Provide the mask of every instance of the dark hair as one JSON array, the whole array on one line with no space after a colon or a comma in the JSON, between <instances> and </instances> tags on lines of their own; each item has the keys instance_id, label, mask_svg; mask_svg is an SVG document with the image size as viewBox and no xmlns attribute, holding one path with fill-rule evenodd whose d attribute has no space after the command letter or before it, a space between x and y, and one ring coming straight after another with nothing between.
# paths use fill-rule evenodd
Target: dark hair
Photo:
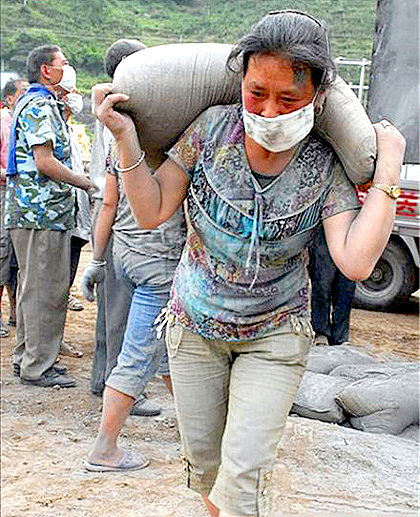
<instances>
[{"instance_id":1,"label":"dark hair","mask_svg":"<svg viewBox=\"0 0 420 517\"><path fill-rule=\"evenodd\" d=\"M116 69L120 62L126 57L137 51L145 49L146 47L143 43L138 40L134 39L119 39L112 44L107 50L105 55L104 62L105 71L112 79Z\"/></svg>"},{"instance_id":2,"label":"dark hair","mask_svg":"<svg viewBox=\"0 0 420 517\"><path fill-rule=\"evenodd\" d=\"M34 83L39 82L40 78L40 69L43 64L51 64L56 54L61 51L60 47L57 45L52 45L48 44L37 47L30 52L27 58L26 65L27 69L28 83Z\"/></svg>"},{"instance_id":3,"label":"dark hair","mask_svg":"<svg viewBox=\"0 0 420 517\"><path fill-rule=\"evenodd\" d=\"M7 97L15 95L17 91L21 88L21 84L24 80L20 78L12 78L7 81L2 90L2 97L7 103Z\"/></svg>"},{"instance_id":4,"label":"dark hair","mask_svg":"<svg viewBox=\"0 0 420 517\"><path fill-rule=\"evenodd\" d=\"M227 65L230 71L246 73L250 57L255 54L266 55L278 55L290 60L293 68L297 74L304 69L310 68L315 89L319 87L326 89L334 80L336 73L336 67L330 55L330 49L327 28L319 21L306 13L290 10L270 12L258 22L252 26L250 32L241 38L233 48L228 58Z\"/></svg>"}]
</instances>

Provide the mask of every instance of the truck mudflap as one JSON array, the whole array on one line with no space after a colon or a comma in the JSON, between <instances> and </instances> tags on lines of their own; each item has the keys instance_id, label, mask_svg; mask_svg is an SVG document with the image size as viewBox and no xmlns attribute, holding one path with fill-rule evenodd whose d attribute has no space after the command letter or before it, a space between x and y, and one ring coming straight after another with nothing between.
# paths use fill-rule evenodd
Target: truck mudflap
<instances>
[{"instance_id":1,"label":"truck mudflap","mask_svg":"<svg viewBox=\"0 0 420 517\"><path fill-rule=\"evenodd\" d=\"M419 243L418 238L416 241L415 237L409 236L400 235L401 240L404 242L408 249L414 263L417 268L420 268L420 262ZM417 238L418 236L418 229L417 231Z\"/></svg>"}]
</instances>

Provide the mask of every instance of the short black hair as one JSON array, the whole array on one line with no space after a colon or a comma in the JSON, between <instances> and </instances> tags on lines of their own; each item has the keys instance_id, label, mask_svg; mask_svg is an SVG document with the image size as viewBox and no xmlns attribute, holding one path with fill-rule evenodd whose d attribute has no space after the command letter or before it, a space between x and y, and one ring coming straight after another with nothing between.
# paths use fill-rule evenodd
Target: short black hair
<instances>
[{"instance_id":1,"label":"short black hair","mask_svg":"<svg viewBox=\"0 0 420 517\"><path fill-rule=\"evenodd\" d=\"M21 78L12 78L7 81L2 90L2 97L6 102L7 100L7 96L13 96L20 88L21 84L24 80Z\"/></svg>"},{"instance_id":2,"label":"short black hair","mask_svg":"<svg viewBox=\"0 0 420 517\"><path fill-rule=\"evenodd\" d=\"M227 63L228 69L238 72L246 73L249 61L252 55L278 55L290 61L296 73L304 69L310 69L314 87L328 88L336 76L336 66L331 56L327 29L324 23L303 12L291 10L285 10L268 13L261 20L251 27L249 33L242 37L232 50Z\"/></svg>"},{"instance_id":3,"label":"short black hair","mask_svg":"<svg viewBox=\"0 0 420 517\"><path fill-rule=\"evenodd\" d=\"M116 69L120 62L126 57L138 51L147 48L143 43L136 39L120 39L116 41L107 49L104 60L104 65L105 71L112 79Z\"/></svg>"},{"instance_id":4,"label":"short black hair","mask_svg":"<svg viewBox=\"0 0 420 517\"><path fill-rule=\"evenodd\" d=\"M40 78L40 69L43 64L51 64L56 54L62 50L58 45L53 45L47 44L34 48L28 55L26 65L27 69L28 83L34 83L39 82Z\"/></svg>"}]
</instances>

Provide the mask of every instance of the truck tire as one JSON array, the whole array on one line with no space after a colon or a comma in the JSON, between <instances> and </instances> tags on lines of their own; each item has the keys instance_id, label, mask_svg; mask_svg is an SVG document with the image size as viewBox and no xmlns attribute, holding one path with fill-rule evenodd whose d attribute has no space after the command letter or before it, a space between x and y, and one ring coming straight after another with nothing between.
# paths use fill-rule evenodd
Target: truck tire
<instances>
[{"instance_id":1,"label":"truck tire","mask_svg":"<svg viewBox=\"0 0 420 517\"><path fill-rule=\"evenodd\" d=\"M376 265L374 270L368 279L357 283L355 293L354 304L360 308L373 309L387 309L405 300L415 291L416 277L414 265L410 256L406 249L400 245L395 241L390 241L384 251L382 256Z\"/></svg>"}]
</instances>

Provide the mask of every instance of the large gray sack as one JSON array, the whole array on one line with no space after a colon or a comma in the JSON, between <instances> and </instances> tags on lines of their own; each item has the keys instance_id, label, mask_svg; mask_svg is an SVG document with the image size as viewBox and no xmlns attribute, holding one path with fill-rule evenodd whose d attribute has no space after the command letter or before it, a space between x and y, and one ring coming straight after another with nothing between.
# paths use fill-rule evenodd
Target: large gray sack
<instances>
[{"instance_id":1,"label":"large gray sack","mask_svg":"<svg viewBox=\"0 0 420 517\"><path fill-rule=\"evenodd\" d=\"M411 425L404 429L398 436L405 439L414 441L419 442L420 440L420 431L418 423L417 425Z\"/></svg>"},{"instance_id":2,"label":"large gray sack","mask_svg":"<svg viewBox=\"0 0 420 517\"><path fill-rule=\"evenodd\" d=\"M419 423L419 407L418 403L419 387L419 378L417 372L409 371L405 373L388 377L368 377L350 384L337 394L335 399L344 410L351 415L350 420L352 426L361 430L374 433L400 434L408 426Z\"/></svg>"},{"instance_id":3,"label":"large gray sack","mask_svg":"<svg viewBox=\"0 0 420 517\"><path fill-rule=\"evenodd\" d=\"M341 423L346 419L343 410L335 401L335 397L344 387L348 385L349 380L338 377L331 377L327 375L306 371L303 376L292 407L292 412L304 417L328 422Z\"/></svg>"},{"instance_id":4,"label":"large gray sack","mask_svg":"<svg viewBox=\"0 0 420 517\"><path fill-rule=\"evenodd\" d=\"M149 166L156 167L165 159L165 153L198 115L212 105L236 103L240 98L240 76L226 70L226 60L233 46L227 44L207 43L165 45L147 48L125 58L116 69L113 84L113 91L129 94L130 99L119 107L131 115L135 122L140 142L145 152ZM376 152L376 139L375 132L366 113L352 90L341 78L337 78L330 91L322 113L317 119L315 129L333 146L343 165L350 180L356 184L363 184L372 177Z\"/></svg>"},{"instance_id":5,"label":"large gray sack","mask_svg":"<svg viewBox=\"0 0 420 517\"><path fill-rule=\"evenodd\" d=\"M306 369L313 372L327 374L339 366L344 365L366 364L371 365L375 364L377 362L375 358L369 355L359 348L347 345L338 345L336 346L316 346L312 348L309 354Z\"/></svg>"},{"instance_id":6,"label":"large gray sack","mask_svg":"<svg viewBox=\"0 0 420 517\"><path fill-rule=\"evenodd\" d=\"M419 372L419 364L412 362L385 362L387 363L369 364L347 364L338 366L328 373L330 376L343 377L353 381L360 380L369 377L382 377L384 378L410 372Z\"/></svg>"}]
</instances>

